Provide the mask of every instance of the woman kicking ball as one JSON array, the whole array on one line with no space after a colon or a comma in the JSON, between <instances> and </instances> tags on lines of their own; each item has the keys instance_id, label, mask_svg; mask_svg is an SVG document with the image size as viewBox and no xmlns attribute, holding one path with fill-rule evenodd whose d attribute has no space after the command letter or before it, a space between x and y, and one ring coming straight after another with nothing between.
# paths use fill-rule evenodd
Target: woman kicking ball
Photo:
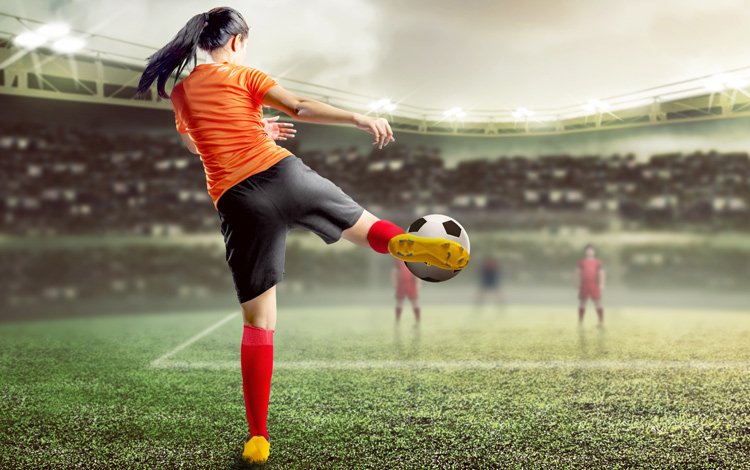
<instances>
[{"instance_id":1,"label":"woman kicking ball","mask_svg":"<svg viewBox=\"0 0 750 470\"><path fill-rule=\"evenodd\" d=\"M249 28L241 14L234 9L223 7L193 16L168 44L151 56L139 82L139 93L146 93L155 81L160 97L171 99L175 111L176 127L189 151L200 156L204 167L208 191L217 210L226 247L226 257L244 317L244 330L241 348L241 367L249 435L244 445L243 459L252 463L265 463L270 453L269 435L266 424L273 364L273 335L276 322L276 284L283 279L286 234L293 228L303 228L315 233L330 245L341 238L402 260L422 262L452 270L464 269L470 256L458 243L445 239L419 237L407 234L393 223L379 219L365 210L333 183L319 175L286 149L277 145L264 128L262 105L272 107L300 121L327 124L349 124L373 135L375 145L379 150L395 139L387 120L342 110L315 100L300 97L284 89L262 71L242 65L245 57ZM197 63L198 48L208 53L208 62L196 65L185 79L176 84L177 78L190 61ZM166 93L165 84L175 70L175 84L171 96ZM271 125L272 132L288 138L292 132Z\"/></svg>"}]
</instances>

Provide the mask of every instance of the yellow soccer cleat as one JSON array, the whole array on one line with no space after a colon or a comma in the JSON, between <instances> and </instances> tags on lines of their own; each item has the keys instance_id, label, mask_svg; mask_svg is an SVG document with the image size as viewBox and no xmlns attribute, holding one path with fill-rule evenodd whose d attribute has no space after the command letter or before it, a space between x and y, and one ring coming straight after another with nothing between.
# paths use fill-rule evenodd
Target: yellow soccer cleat
<instances>
[{"instance_id":1,"label":"yellow soccer cleat","mask_svg":"<svg viewBox=\"0 0 750 470\"><path fill-rule=\"evenodd\" d=\"M447 270L462 270L468 264L470 256L468 251L459 243L445 238L437 238L423 237L408 233L395 235L389 242L388 248L391 255L398 259L408 262L421 262Z\"/></svg>"},{"instance_id":2,"label":"yellow soccer cleat","mask_svg":"<svg viewBox=\"0 0 750 470\"><path fill-rule=\"evenodd\" d=\"M262 436L254 436L245 442L242 457L245 462L252 464L264 464L268 460L270 453L270 443Z\"/></svg>"}]
</instances>

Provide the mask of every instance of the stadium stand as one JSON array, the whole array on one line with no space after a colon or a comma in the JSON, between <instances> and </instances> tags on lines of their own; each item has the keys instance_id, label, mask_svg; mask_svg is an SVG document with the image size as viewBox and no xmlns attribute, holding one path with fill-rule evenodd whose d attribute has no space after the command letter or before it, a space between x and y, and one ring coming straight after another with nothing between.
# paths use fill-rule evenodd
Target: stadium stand
<instances>
[{"instance_id":1,"label":"stadium stand","mask_svg":"<svg viewBox=\"0 0 750 470\"><path fill-rule=\"evenodd\" d=\"M702 153L657 155L642 163L632 155L515 157L483 158L460 161L452 167L439 149L413 148L395 145L366 156L354 148L331 151L306 151L298 153L308 165L333 181L374 212L402 221L428 212L448 212L468 222L495 228L540 228L562 224L604 230L614 221L627 228L656 228L668 226L670 230L746 229L750 228L750 159L747 153ZM200 159L186 151L176 137L156 134L119 135L73 127L8 124L0 126L0 151L4 155L0 193L3 209L0 232L15 235L92 234L137 234L158 235L216 232L219 221L206 192Z\"/></svg>"}]
</instances>

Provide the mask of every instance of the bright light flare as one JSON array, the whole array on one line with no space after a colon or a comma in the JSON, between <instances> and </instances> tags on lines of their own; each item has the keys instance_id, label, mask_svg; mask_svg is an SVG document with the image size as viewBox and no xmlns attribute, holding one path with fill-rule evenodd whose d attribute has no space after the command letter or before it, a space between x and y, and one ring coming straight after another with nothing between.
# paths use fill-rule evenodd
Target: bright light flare
<instances>
[{"instance_id":1,"label":"bright light flare","mask_svg":"<svg viewBox=\"0 0 750 470\"><path fill-rule=\"evenodd\" d=\"M465 117L466 116L466 112L461 109L463 108L457 107L453 107L443 112L443 114L446 118L451 119L461 119Z\"/></svg>"},{"instance_id":2,"label":"bright light flare","mask_svg":"<svg viewBox=\"0 0 750 470\"><path fill-rule=\"evenodd\" d=\"M24 32L15 37L13 42L17 46L26 49L35 49L45 43L47 39L43 36L37 33L33 32Z\"/></svg>"},{"instance_id":3,"label":"bright light flare","mask_svg":"<svg viewBox=\"0 0 750 470\"><path fill-rule=\"evenodd\" d=\"M597 113L604 113L610 111L611 107L608 103L597 99L592 99L582 106L585 111L590 114Z\"/></svg>"},{"instance_id":4,"label":"bright light flare","mask_svg":"<svg viewBox=\"0 0 750 470\"><path fill-rule=\"evenodd\" d=\"M534 112L528 109L523 107L518 107L512 114L513 117L517 119L527 119L531 117L535 114Z\"/></svg>"},{"instance_id":5,"label":"bright light flare","mask_svg":"<svg viewBox=\"0 0 750 470\"><path fill-rule=\"evenodd\" d=\"M78 51L82 49L85 45L85 41L82 39L74 37L64 37L54 42L52 46L53 50L60 53L73 53Z\"/></svg>"},{"instance_id":6,"label":"bright light flare","mask_svg":"<svg viewBox=\"0 0 750 470\"><path fill-rule=\"evenodd\" d=\"M42 36L49 39L53 39L68 35L70 33L71 29L69 25L62 23L49 23L44 25L37 29L37 33Z\"/></svg>"},{"instance_id":7,"label":"bright light flare","mask_svg":"<svg viewBox=\"0 0 750 470\"><path fill-rule=\"evenodd\" d=\"M396 110L397 105L387 98L381 99L370 103L368 107L370 111L379 112L384 111L390 113Z\"/></svg>"}]
</instances>

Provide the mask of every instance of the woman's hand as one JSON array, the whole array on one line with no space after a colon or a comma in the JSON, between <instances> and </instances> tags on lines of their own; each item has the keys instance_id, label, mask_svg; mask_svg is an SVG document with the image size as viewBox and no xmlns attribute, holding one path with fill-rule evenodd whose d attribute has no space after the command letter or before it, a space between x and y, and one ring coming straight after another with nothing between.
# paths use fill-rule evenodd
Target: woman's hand
<instances>
[{"instance_id":1,"label":"woman's hand","mask_svg":"<svg viewBox=\"0 0 750 470\"><path fill-rule=\"evenodd\" d=\"M355 123L356 127L373 135L374 139L373 145L377 145L380 150L388 144L395 141L391 128L387 120L383 118L376 118L359 114L355 114Z\"/></svg>"},{"instance_id":2,"label":"woman's hand","mask_svg":"<svg viewBox=\"0 0 750 470\"><path fill-rule=\"evenodd\" d=\"M296 133L293 123L277 122L279 115L271 118L263 118L262 121L264 125L264 129L270 138L274 140L284 141L290 138L294 138Z\"/></svg>"}]
</instances>

